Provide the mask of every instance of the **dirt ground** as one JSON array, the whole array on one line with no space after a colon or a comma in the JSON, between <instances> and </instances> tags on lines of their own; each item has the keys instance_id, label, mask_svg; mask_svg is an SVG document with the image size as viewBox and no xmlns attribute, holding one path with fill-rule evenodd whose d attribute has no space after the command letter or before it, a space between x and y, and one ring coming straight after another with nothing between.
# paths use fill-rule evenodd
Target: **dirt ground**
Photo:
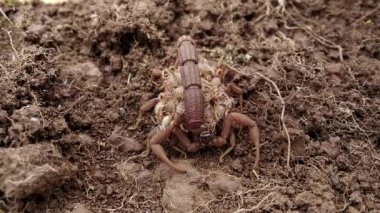
<instances>
[{"instance_id":1,"label":"dirt ground","mask_svg":"<svg viewBox=\"0 0 380 213\"><path fill-rule=\"evenodd\" d=\"M70 212L78 202L93 212L182 212L186 211L203 212L282 212L380 212L380 3L376 0L262 0L180 1L146 0L140 1L75 0L57 5L45 5L36 1L23 5L10 1L0 4L4 14L0 14L0 145L1 149L0 166L7 169L0 169L0 212ZM219 157L225 148L205 150L184 156L166 145L169 158L190 167L193 175L181 176L168 170L155 156L137 157L144 149L149 132L156 126L151 120L153 113L147 113L142 124L135 132L127 129L135 122L140 104L158 95L161 90L151 79L151 71L173 65L176 55L175 41L183 34L191 34L196 41L199 53L210 60L222 60L247 73L261 73L275 82L285 103L284 120L292 142L290 168L287 167L287 136L281 122L282 104L273 85L256 75L236 77L232 80L244 89L243 111L258 122L262 144L260 167L256 172L252 170L255 158L245 128L237 134L237 148L220 164ZM31 187L28 181L32 181L41 187Z\"/></svg>"}]
</instances>

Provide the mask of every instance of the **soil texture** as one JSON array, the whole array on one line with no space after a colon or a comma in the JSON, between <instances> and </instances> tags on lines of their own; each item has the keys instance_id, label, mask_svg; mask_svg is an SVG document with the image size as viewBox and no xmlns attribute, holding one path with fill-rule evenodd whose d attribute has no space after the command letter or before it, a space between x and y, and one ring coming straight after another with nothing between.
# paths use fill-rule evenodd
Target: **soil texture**
<instances>
[{"instance_id":1,"label":"soil texture","mask_svg":"<svg viewBox=\"0 0 380 213\"><path fill-rule=\"evenodd\" d=\"M223 0L219 1L207 0L141 0L74 0L64 3L47 5L37 1L26 4L6 0L1 2L0 32L0 212L286 212L380 212L380 4L378 0ZM253 147L248 141L249 133L245 128L236 131L236 147L220 164L219 157L227 147L204 150L185 156L166 144L165 148L170 159L188 169L188 174L179 174L170 170L153 155L142 156L150 131L158 126L152 121L153 112L146 113L143 121L137 130L127 130L135 122L141 105L162 91L159 80L152 78L152 71L163 69L175 63L177 38L187 33L196 40L198 53L213 62L223 61L250 76L235 75L231 80L243 89L243 112L256 121L260 131L261 156L259 169L253 170L255 158ZM287 165L288 142L287 133L291 142L290 168ZM275 85L254 73L259 73L273 81Z\"/></svg>"}]
</instances>

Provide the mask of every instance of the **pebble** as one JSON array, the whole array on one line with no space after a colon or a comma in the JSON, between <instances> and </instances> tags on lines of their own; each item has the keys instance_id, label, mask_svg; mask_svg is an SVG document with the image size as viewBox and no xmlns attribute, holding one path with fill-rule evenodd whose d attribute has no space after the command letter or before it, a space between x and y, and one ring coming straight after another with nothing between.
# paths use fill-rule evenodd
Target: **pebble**
<instances>
[{"instance_id":1,"label":"pebble","mask_svg":"<svg viewBox=\"0 0 380 213\"><path fill-rule=\"evenodd\" d=\"M235 171L240 172L243 170L243 167L241 163L240 159L238 159L234 160L231 164L231 166Z\"/></svg>"},{"instance_id":2,"label":"pebble","mask_svg":"<svg viewBox=\"0 0 380 213\"><path fill-rule=\"evenodd\" d=\"M83 204L76 204L71 212L72 213L91 213L93 212L89 210L88 207L87 207Z\"/></svg>"},{"instance_id":3,"label":"pebble","mask_svg":"<svg viewBox=\"0 0 380 213\"><path fill-rule=\"evenodd\" d=\"M243 187L238 178L233 176L222 173L217 173L206 181L212 193L216 195L222 195L226 193L230 194L234 194L243 189Z\"/></svg>"},{"instance_id":4,"label":"pebble","mask_svg":"<svg viewBox=\"0 0 380 213\"><path fill-rule=\"evenodd\" d=\"M106 193L108 196L113 194L114 191L113 190L111 185L108 185L106 189Z\"/></svg>"},{"instance_id":5,"label":"pebble","mask_svg":"<svg viewBox=\"0 0 380 213\"><path fill-rule=\"evenodd\" d=\"M135 178L137 184L140 186L146 184L150 184L148 183L153 181L153 173L147 170L145 170L143 171L138 175L137 174L136 180Z\"/></svg>"}]
</instances>

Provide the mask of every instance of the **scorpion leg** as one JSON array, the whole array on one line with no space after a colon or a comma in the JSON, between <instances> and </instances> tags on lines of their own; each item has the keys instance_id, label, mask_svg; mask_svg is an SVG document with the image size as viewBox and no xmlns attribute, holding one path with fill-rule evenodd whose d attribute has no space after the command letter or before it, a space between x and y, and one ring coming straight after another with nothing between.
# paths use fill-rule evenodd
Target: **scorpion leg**
<instances>
[{"instance_id":1,"label":"scorpion leg","mask_svg":"<svg viewBox=\"0 0 380 213\"><path fill-rule=\"evenodd\" d=\"M255 168L259 167L258 166L260 155L260 144L259 137L260 137L258 129L255 121L254 121L247 116L241 113L233 112L232 112L228 114L223 123L222 131L220 136L214 139L211 144L213 146L222 146L226 144L226 140L230 133L232 126L233 122L239 125L249 127L250 142L255 145L256 149L256 151Z\"/></svg>"},{"instance_id":2,"label":"scorpion leg","mask_svg":"<svg viewBox=\"0 0 380 213\"><path fill-rule=\"evenodd\" d=\"M196 152L200 149L200 145L199 142L195 142L191 143L189 138L186 135L180 128L176 127L175 127L172 132L178 139L180 143L181 144L179 144L182 149L188 152Z\"/></svg>"},{"instance_id":3,"label":"scorpion leg","mask_svg":"<svg viewBox=\"0 0 380 213\"><path fill-rule=\"evenodd\" d=\"M174 125L172 125L167 128L163 130L159 130L159 131L155 133L148 143L148 146L157 157L171 168L178 172L182 173L186 173L186 170L183 169L172 163L168 158L166 154L164 149L161 144L163 142L169 138L173 129Z\"/></svg>"},{"instance_id":4,"label":"scorpion leg","mask_svg":"<svg viewBox=\"0 0 380 213\"><path fill-rule=\"evenodd\" d=\"M145 103L140 107L138 117L135 124L132 126L127 129L129 130L136 130L141 122L142 121L142 117L146 112L150 110L159 102L159 98L154 98Z\"/></svg>"},{"instance_id":5,"label":"scorpion leg","mask_svg":"<svg viewBox=\"0 0 380 213\"><path fill-rule=\"evenodd\" d=\"M219 161L221 164L224 160L224 157L228 154L235 148L236 144L236 141L235 134L232 130L230 137L230 144L231 146L220 156Z\"/></svg>"},{"instance_id":6,"label":"scorpion leg","mask_svg":"<svg viewBox=\"0 0 380 213\"><path fill-rule=\"evenodd\" d=\"M187 154L182 148L178 146L178 142L179 142L178 138L174 137L176 138L171 138L169 139L171 143L169 144L171 148L172 148L176 151L180 153L182 157L183 156L186 160L187 157Z\"/></svg>"},{"instance_id":7,"label":"scorpion leg","mask_svg":"<svg viewBox=\"0 0 380 213\"><path fill-rule=\"evenodd\" d=\"M239 99L240 111L243 111L243 89L242 89L234 83L228 83L227 86L228 89L234 93L238 95L239 95Z\"/></svg>"},{"instance_id":8,"label":"scorpion leg","mask_svg":"<svg viewBox=\"0 0 380 213\"><path fill-rule=\"evenodd\" d=\"M187 157L187 153L180 148L175 145L171 145L172 148L178 152L183 156L184 156L185 160Z\"/></svg>"}]
</instances>

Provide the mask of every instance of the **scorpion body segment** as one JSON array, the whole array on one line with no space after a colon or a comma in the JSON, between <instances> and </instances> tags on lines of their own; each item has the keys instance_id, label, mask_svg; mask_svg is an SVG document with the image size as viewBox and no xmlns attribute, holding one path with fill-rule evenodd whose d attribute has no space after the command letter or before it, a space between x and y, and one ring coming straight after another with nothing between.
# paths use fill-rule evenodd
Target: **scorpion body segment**
<instances>
[{"instance_id":1,"label":"scorpion body segment","mask_svg":"<svg viewBox=\"0 0 380 213\"><path fill-rule=\"evenodd\" d=\"M180 67L181 78L184 91L184 99L185 111L184 118L185 116L186 127L191 130L195 130L199 129L204 122L204 98L202 90L201 79L199 70L198 65L198 58L196 52L194 41L188 36L181 36L178 41L178 47L179 49L177 63Z\"/></svg>"}]
</instances>

